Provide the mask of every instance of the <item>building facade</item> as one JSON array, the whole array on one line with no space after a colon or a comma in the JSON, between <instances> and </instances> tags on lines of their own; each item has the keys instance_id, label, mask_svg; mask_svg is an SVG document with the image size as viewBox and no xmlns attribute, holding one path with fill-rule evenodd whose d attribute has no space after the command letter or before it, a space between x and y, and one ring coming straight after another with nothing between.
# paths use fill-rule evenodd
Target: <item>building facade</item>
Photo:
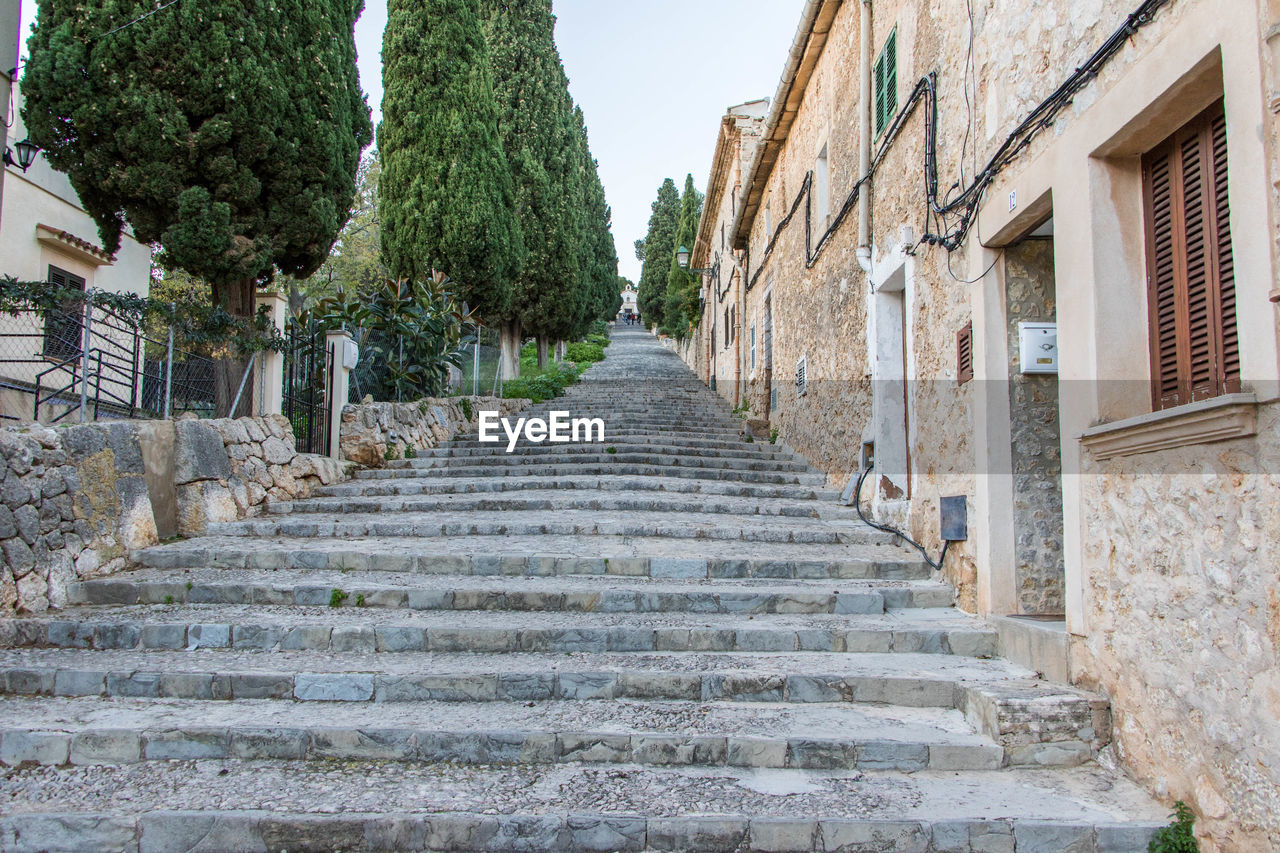
<instances>
[{"instance_id":1,"label":"building facade","mask_svg":"<svg viewBox=\"0 0 1280 853\"><path fill-rule=\"evenodd\" d=\"M11 104L11 93L16 80L19 52L20 6L19 0L0 0L0 90L0 115L5 115L3 147L3 152L9 152L12 144L22 138L12 136L9 119ZM0 168L0 204L3 200L4 170Z\"/></svg>"},{"instance_id":2,"label":"building facade","mask_svg":"<svg viewBox=\"0 0 1280 853\"><path fill-rule=\"evenodd\" d=\"M0 199L0 275L23 281L47 281L79 289L148 295L151 278L151 250L126 231L116 255L108 255L101 247L95 222L83 209L66 175L52 169L39 155L26 172L14 165L4 165L4 191ZM50 316L43 321L34 315L0 316L0 421L35 420L37 397L42 401L39 420L47 420L79 405L82 326L75 315ZM91 353L101 352L106 367L97 367L92 393L109 409L141 404L142 386L138 380L144 355L129 331L101 325L92 335ZM15 92L10 140L26 137L20 114L20 99Z\"/></svg>"},{"instance_id":3,"label":"building facade","mask_svg":"<svg viewBox=\"0 0 1280 853\"><path fill-rule=\"evenodd\" d=\"M1117 758L1127 770L1163 798L1187 800L1199 814L1206 850L1267 850L1280 833L1280 367L1277 274L1277 112L1280 108L1280 1L1140 0L961 2L814 0L807 5L757 146L741 173L726 232L741 272L739 368L724 374L724 305L709 274L699 347L686 347L685 358L724 395L745 405L842 488L867 471L862 496L880 522L898 527L936 556L950 539L942 571L970 613L1038 618L1041 668L1107 694L1112 700ZM723 201L708 205L694 266L714 268Z\"/></svg>"}]
</instances>

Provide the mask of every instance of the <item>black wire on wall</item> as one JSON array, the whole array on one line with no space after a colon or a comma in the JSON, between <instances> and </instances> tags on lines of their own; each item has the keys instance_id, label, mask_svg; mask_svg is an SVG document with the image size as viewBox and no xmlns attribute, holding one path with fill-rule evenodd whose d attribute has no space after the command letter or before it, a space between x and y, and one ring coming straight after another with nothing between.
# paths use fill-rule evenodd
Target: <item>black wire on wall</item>
<instances>
[{"instance_id":1,"label":"black wire on wall","mask_svg":"<svg viewBox=\"0 0 1280 853\"><path fill-rule=\"evenodd\" d=\"M1042 131L1052 126L1061 112L1141 28L1152 21L1160 9L1173 0L1145 0L1105 42L1011 132L983 169L956 196L940 201L938 191L937 138L937 72L932 72L919 80L887 130L873 158L869 171L856 182L816 245L812 243L810 203L813 173L809 170L788 214L771 235L755 272L748 280L747 289L754 287L781 235L803 202L806 207L806 268L812 268L831 239L855 207L864 184L869 182L917 106L924 103L925 141L924 180L927 205L925 232L917 244L940 245L950 254L962 246L986 191L1000 172L1020 155ZM960 189L958 182L951 190Z\"/></svg>"}]
</instances>

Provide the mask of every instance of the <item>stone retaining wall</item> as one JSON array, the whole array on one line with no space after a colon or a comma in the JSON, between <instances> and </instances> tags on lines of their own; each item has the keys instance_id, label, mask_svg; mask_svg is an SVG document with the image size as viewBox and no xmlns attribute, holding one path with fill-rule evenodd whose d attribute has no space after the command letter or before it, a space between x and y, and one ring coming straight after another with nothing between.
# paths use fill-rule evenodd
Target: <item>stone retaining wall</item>
<instances>
[{"instance_id":1,"label":"stone retaining wall","mask_svg":"<svg viewBox=\"0 0 1280 853\"><path fill-rule=\"evenodd\" d=\"M502 417L518 412L532 404L528 399L503 399L491 397L451 397L447 398L429 398L410 403L374 403L350 404L343 407L340 443L342 458L368 468L385 467L387 460L404 458L407 449L418 451L432 448L470 427L477 425L480 411L498 411Z\"/></svg>"},{"instance_id":2,"label":"stone retaining wall","mask_svg":"<svg viewBox=\"0 0 1280 853\"><path fill-rule=\"evenodd\" d=\"M78 580L107 575L124 568L127 551L158 542L138 428L129 423L83 424L58 430L38 427L22 431L0 430L0 462L4 471L0 486L0 545L4 558L0 573L0 614L41 611L65 605L68 584Z\"/></svg>"},{"instance_id":3,"label":"stone retaining wall","mask_svg":"<svg viewBox=\"0 0 1280 853\"><path fill-rule=\"evenodd\" d=\"M346 478L341 464L327 457L297 452L291 423L280 414L259 418L178 421L176 425L174 482L177 489L177 530L184 535L202 534L209 523L231 521L259 514L270 500L284 502L309 497L316 486L334 483Z\"/></svg>"}]
</instances>

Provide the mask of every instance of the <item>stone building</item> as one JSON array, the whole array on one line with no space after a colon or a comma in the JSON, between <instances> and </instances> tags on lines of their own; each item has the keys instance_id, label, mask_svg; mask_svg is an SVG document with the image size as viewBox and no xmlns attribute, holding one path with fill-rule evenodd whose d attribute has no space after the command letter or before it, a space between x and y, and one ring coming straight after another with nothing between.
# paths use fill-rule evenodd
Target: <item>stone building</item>
<instances>
[{"instance_id":1,"label":"stone building","mask_svg":"<svg viewBox=\"0 0 1280 853\"><path fill-rule=\"evenodd\" d=\"M20 9L18 0L0 0L0 91L0 114L5 115L3 147L2 151L9 152L11 145L22 138L12 136L7 118L10 113L11 91L15 83L19 52ZM3 202L4 170L0 167L0 202Z\"/></svg>"},{"instance_id":2,"label":"stone building","mask_svg":"<svg viewBox=\"0 0 1280 853\"><path fill-rule=\"evenodd\" d=\"M1006 655L1109 695L1114 710L1116 758L1159 796L1194 806L1207 850L1266 850L1280 834L1280 397L1278 148L1280 4L1199 0L809 1L759 137L739 176L722 175L719 149L693 267L709 268L699 342L684 355L727 398L745 403L840 488L871 467L862 496L880 522L897 526L935 555L942 553L942 505L963 508L942 566L964 609L998 619ZM726 322L741 335L741 356L724 346Z\"/></svg>"},{"instance_id":3,"label":"stone building","mask_svg":"<svg viewBox=\"0 0 1280 853\"><path fill-rule=\"evenodd\" d=\"M744 294L740 253L731 248L728 233L739 206L744 173L751 163L759 142L769 104L767 98L730 107L722 118L697 237L692 249L691 267L708 271L703 278L704 320L685 343L682 352L687 362L728 400L736 405L741 402L739 378L743 361L743 343L740 329Z\"/></svg>"}]
</instances>

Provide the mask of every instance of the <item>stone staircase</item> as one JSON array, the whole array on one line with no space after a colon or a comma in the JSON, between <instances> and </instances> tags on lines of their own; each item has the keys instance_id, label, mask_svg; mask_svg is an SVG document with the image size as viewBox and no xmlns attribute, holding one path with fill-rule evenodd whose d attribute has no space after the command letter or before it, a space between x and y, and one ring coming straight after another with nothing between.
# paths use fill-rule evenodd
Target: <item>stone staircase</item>
<instances>
[{"instance_id":1,"label":"stone staircase","mask_svg":"<svg viewBox=\"0 0 1280 853\"><path fill-rule=\"evenodd\" d=\"M7 850L870 851L1069 851L1091 853L1142 851L1164 812L1136 787L1093 762L1111 728L1106 701L1000 661L992 628L952 609L952 590L891 537L866 529L799 457L785 447L743 440L732 412L650 336L618 328L608 357L565 397L522 413L527 417L562 410L607 421L605 444L521 445L514 453L468 436L249 521L220 525L206 537L144 550L132 573L75 585L67 611L0 624L0 814L0 848Z\"/></svg>"}]
</instances>

